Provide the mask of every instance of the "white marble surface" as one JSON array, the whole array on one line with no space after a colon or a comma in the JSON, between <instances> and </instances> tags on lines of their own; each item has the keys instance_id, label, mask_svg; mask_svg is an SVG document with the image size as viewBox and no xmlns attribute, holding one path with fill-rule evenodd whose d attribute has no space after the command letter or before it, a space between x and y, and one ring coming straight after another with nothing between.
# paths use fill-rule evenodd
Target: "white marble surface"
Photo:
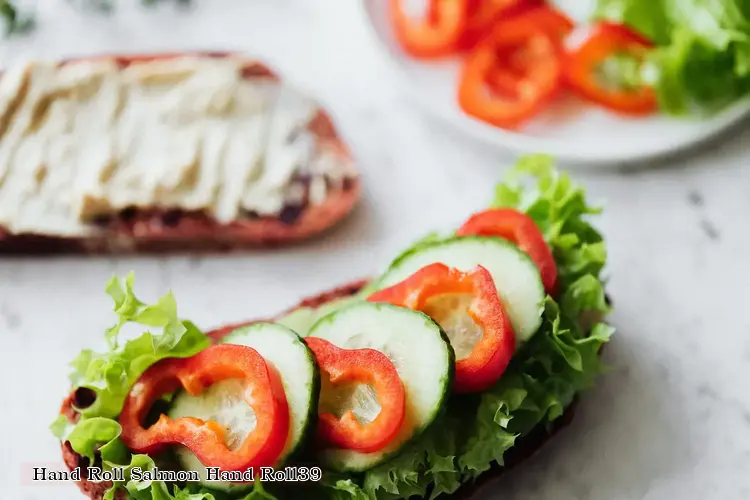
<instances>
[{"instance_id":1,"label":"white marble surface","mask_svg":"<svg viewBox=\"0 0 750 500\"><path fill-rule=\"evenodd\" d=\"M82 498L72 485L32 486L21 484L22 467L59 460L58 444L47 431L66 389L67 362L83 347L98 342L112 318L103 287L110 274L136 270L138 291L152 299L172 286L183 314L206 326L273 313L322 288L371 273L412 240L430 230L452 227L472 210L480 208L491 198L492 185L510 159L426 120L402 95L360 22L356 1L312 0L198 1L198 10L186 16L168 8L141 15L123 1L117 16L110 19L75 12L67 1L39 0L40 26L34 37L0 44L1 63L23 56L62 56L105 52L197 48L238 48L260 54L301 85L316 93L330 108L359 160L366 182L365 199L353 217L326 238L291 249L222 258L0 260L0 375L1 385L0 498L18 500ZM593 197L608 204L600 224L611 246L610 290L617 308L611 319L620 332L606 354L613 371L587 396L573 425L525 467L508 476L497 498L574 500L750 499L750 321L743 308L750 296L750 236L747 230L750 129L720 144L660 167L630 172L578 172Z\"/></svg>"}]
</instances>

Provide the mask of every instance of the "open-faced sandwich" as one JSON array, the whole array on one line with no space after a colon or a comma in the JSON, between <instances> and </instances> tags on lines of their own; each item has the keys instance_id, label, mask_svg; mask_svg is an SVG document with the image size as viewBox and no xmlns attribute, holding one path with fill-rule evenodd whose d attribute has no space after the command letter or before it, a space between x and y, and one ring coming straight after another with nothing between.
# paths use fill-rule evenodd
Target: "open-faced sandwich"
<instances>
[{"instance_id":1,"label":"open-faced sandwich","mask_svg":"<svg viewBox=\"0 0 750 500\"><path fill-rule=\"evenodd\" d=\"M328 116L312 99L290 86L262 64L233 54L195 54L148 56L112 56L56 62L34 61L6 69L0 80L0 254L79 252L83 253L230 250L261 244L279 244L306 238L325 230L349 213L360 195L359 179L351 157Z\"/></svg>"},{"instance_id":2,"label":"open-faced sandwich","mask_svg":"<svg viewBox=\"0 0 750 500\"><path fill-rule=\"evenodd\" d=\"M601 374L600 349L614 330L602 321L609 308L601 275L607 257L601 236L586 219L598 211L587 204L583 191L545 157L526 157L498 187L492 207L472 216L455 233L425 238L396 258L378 277L332 289L271 320L224 327L204 333L193 324L180 318L171 292L150 306L135 298L132 275L124 283L114 278L107 287L120 320L105 335L112 349L101 353L85 350L73 363L72 390L53 426L69 470L80 470L79 486L91 499L242 500L314 498L331 499L471 498L507 468L524 460L572 417L578 397ZM129 321L149 328L139 337L119 344L119 329Z\"/></svg>"}]
</instances>

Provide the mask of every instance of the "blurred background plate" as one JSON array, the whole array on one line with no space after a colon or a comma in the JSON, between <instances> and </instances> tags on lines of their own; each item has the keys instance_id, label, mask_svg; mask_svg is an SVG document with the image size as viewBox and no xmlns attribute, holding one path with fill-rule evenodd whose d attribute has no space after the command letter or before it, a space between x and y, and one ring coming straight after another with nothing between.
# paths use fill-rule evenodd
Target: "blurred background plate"
<instances>
[{"instance_id":1,"label":"blurred background plate","mask_svg":"<svg viewBox=\"0 0 750 500\"><path fill-rule=\"evenodd\" d=\"M395 37L388 17L388 0L362 0L363 10L375 38L393 64L410 96L431 115L470 135L494 145L518 153L534 153L543 152L554 155L561 161L579 164L610 166L647 161L689 149L728 130L750 115L750 100L746 100L708 119L693 120L677 119L662 115L644 118L623 117L586 104L572 97L562 99L518 131L509 131L491 126L464 114L456 101L459 59L427 63L411 58L402 51ZM589 0L564 0L555 4L580 22L588 19L593 10L593 2Z\"/></svg>"}]
</instances>

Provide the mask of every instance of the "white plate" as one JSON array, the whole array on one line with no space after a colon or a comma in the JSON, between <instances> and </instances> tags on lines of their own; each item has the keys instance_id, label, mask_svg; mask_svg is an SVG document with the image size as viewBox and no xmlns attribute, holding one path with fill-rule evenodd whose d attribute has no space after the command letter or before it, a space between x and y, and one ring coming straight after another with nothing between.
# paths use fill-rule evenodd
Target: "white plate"
<instances>
[{"instance_id":1,"label":"white plate","mask_svg":"<svg viewBox=\"0 0 750 500\"><path fill-rule=\"evenodd\" d=\"M569 98L547 110L518 131L509 131L494 127L465 115L458 106L456 98L458 60L427 63L413 59L404 53L396 41L388 17L388 0L362 0L363 9L375 36L395 66L413 100L434 116L471 135L501 147L520 153L542 152L556 156L558 160L582 164L614 165L643 161L676 153L692 147L723 132L750 115L750 99L742 101L724 112L707 119L697 120L677 119L661 115L644 118L631 118L623 117ZM558 6L568 12L576 19L585 20L592 11L586 0L557 1Z\"/></svg>"}]
</instances>

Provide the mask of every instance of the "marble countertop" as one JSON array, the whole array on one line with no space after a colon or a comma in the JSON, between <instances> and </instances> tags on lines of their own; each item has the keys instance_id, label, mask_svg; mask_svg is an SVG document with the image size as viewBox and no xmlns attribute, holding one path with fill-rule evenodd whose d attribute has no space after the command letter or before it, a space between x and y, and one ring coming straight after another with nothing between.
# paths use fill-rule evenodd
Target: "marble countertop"
<instances>
[{"instance_id":1,"label":"marble countertop","mask_svg":"<svg viewBox=\"0 0 750 500\"><path fill-rule=\"evenodd\" d=\"M21 480L24 467L59 461L59 447L47 429L67 388L67 363L84 347L98 341L112 319L104 285L112 273L136 272L138 292L151 299L172 287L182 312L205 327L274 313L330 285L371 274L387 263L394 253L431 229L449 228L490 199L492 185L513 157L477 143L425 118L401 92L363 23L356 1L308 0L203 1L188 15L167 7L143 14L124 1L112 18L74 11L70 1L39 1L39 30L28 38L0 43L0 63L23 57L195 49L238 49L264 57L290 79L318 96L329 108L359 160L366 187L363 203L343 225L322 239L285 250L212 258L0 260L0 368L3 435L0 439L0 497L15 500L82 499L73 485L28 485ZM579 170L576 174L594 198L607 204L600 223L610 247L609 289L617 308L610 320L620 331L605 355L613 370L586 397L572 426L531 461L507 477L497 498L575 500L750 499L750 416L750 322L741 305L750 298L750 234L747 230L750 128L690 156L643 169L609 171Z\"/></svg>"}]
</instances>

